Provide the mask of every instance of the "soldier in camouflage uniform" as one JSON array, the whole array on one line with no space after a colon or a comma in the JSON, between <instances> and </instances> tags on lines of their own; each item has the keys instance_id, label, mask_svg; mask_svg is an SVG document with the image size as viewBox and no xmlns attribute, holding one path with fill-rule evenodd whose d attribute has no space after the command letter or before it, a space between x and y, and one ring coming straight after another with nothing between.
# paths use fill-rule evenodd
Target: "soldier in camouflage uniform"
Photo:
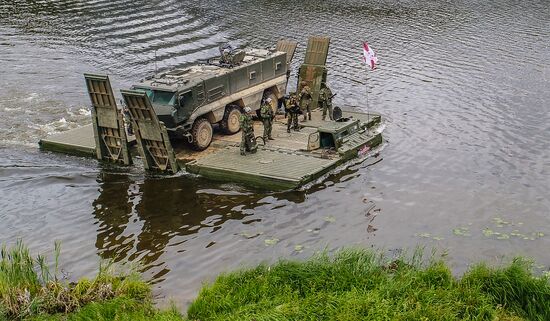
<instances>
[{"instance_id":1,"label":"soldier in camouflage uniform","mask_svg":"<svg viewBox=\"0 0 550 321\"><path fill-rule=\"evenodd\" d=\"M274 113L270 103L271 103L272 99L268 97L268 98L264 100L261 106L260 113L264 128L263 136L264 144L268 139L270 140L274 140L271 133L272 133L272 125L274 117Z\"/></svg>"},{"instance_id":2,"label":"soldier in camouflage uniform","mask_svg":"<svg viewBox=\"0 0 550 321\"><path fill-rule=\"evenodd\" d=\"M291 125L294 131L299 131L300 129L298 122L298 116L301 110L295 93L291 93L285 103L286 111L288 115L287 130L288 133L290 133Z\"/></svg>"},{"instance_id":3,"label":"soldier in camouflage uniform","mask_svg":"<svg viewBox=\"0 0 550 321\"><path fill-rule=\"evenodd\" d=\"M299 96L300 108L304 114L304 117L303 122L307 121L308 116L310 121L311 119L311 109L312 95L310 87L304 82L302 82L302 86L303 86Z\"/></svg>"},{"instance_id":4,"label":"soldier in camouflage uniform","mask_svg":"<svg viewBox=\"0 0 550 321\"><path fill-rule=\"evenodd\" d=\"M239 120L242 133L242 138L240 146L240 151L241 155L246 155L246 152L254 153L257 151L257 147L256 140L254 135L253 122L251 117L249 114L252 108L248 107L244 107L244 111L241 115Z\"/></svg>"},{"instance_id":5,"label":"soldier in camouflage uniform","mask_svg":"<svg viewBox=\"0 0 550 321\"><path fill-rule=\"evenodd\" d=\"M319 100L321 104L323 112L322 116L322 120L325 120L327 111L328 108L328 110L329 120L333 120L332 98L333 96L331 91L329 87L324 83L321 84L321 89L319 95Z\"/></svg>"}]
</instances>

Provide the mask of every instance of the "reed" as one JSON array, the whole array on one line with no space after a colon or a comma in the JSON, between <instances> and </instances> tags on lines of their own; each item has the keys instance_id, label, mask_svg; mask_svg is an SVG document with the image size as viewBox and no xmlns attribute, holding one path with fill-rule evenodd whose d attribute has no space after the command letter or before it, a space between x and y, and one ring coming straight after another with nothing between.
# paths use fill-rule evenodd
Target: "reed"
<instances>
[{"instance_id":1,"label":"reed","mask_svg":"<svg viewBox=\"0 0 550 321\"><path fill-rule=\"evenodd\" d=\"M45 256L38 255L34 258L30 253L28 249L21 241L17 241L15 245L8 249L4 244L0 252L0 319L22 319L45 314L70 313L92 302L103 302L114 298L123 297L129 298L137 302L144 302L150 299L150 286L142 281L137 273L119 274L115 273L113 264L107 262L100 264L98 275L93 279L84 278L76 282L69 282L58 278L59 256L61 248L57 241L54 246L54 256L53 271L49 269L49 264Z\"/></svg>"}]
</instances>

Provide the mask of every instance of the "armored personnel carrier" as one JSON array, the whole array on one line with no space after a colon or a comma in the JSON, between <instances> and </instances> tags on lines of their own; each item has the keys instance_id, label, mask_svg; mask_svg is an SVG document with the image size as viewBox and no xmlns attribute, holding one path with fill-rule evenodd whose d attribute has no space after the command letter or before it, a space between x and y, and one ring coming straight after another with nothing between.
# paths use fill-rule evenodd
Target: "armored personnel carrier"
<instances>
[{"instance_id":1,"label":"armored personnel carrier","mask_svg":"<svg viewBox=\"0 0 550 321\"><path fill-rule=\"evenodd\" d=\"M213 125L218 124L223 133L233 134L239 131L239 118L243 107L247 106L255 110L259 110L262 99L271 98L272 108L276 111L279 99L284 96L288 77L288 64L295 49L288 52L275 50L255 49L239 50L226 45L220 47L220 57L209 59L200 64L181 69L176 69L160 73L144 79L132 86L132 90L145 91L160 121L164 123L169 133L187 138L196 150L204 150L210 145L213 135Z\"/></svg>"}]
</instances>

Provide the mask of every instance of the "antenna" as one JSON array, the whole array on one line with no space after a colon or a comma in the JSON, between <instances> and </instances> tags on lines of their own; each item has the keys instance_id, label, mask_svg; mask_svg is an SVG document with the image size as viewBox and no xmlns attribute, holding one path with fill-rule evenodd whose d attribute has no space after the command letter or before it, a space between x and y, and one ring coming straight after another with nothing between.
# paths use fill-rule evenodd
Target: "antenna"
<instances>
[{"instance_id":1,"label":"antenna","mask_svg":"<svg viewBox=\"0 0 550 321\"><path fill-rule=\"evenodd\" d=\"M156 48L154 52L155 64L155 74L157 74L157 50Z\"/></svg>"}]
</instances>

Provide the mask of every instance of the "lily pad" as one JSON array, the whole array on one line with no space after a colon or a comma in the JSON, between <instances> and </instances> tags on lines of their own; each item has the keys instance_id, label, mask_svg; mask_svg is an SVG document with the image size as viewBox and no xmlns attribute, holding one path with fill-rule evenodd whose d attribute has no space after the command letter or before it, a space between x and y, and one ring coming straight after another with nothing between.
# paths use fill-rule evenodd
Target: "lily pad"
<instances>
[{"instance_id":1,"label":"lily pad","mask_svg":"<svg viewBox=\"0 0 550 321\"><path fill-rule=\"evenodd\" d=\"M420 237L425 238L431 238L431 234L429 233L417 233L414 235Z\"/></svg>"},{"instance_id":2,"label":"lily pad","mask_svg":"<svg viewBox=\"0 0 550 321\"><path fill-rule=\"evenodd\" d=\"M486 228L482 231L483 233L486 237L489 237L496 234L497 233L488 228Z\"/></svg>"},{"instance_id":3,"label":"lily pad","mask_svg":"<svg viewBox=\"0 0 550 321\"><path fill-rule=\"evenodd\" d=\"M274 245L278 243L279 241L279 239L275 238L271 239L268 239L264 240L265 245L268 246Z\"/></svg>"},{"instance_id":4,"label":"lily pad","mask_svg":"<svg viewBox=\"0 0 550 321\"><path fill-rule=\"evenodd\" d=\"M459 227L452 230L455 235L462 236L470 236L469 229L470 228L464 227Z\"/></svg>"},{"instance_id":5,"label":"lily pad","mask_svg":"<svg viewBox=\"0 0 550 321\"><path fill-rule=\"evenodd\" d=\"M493 220L498 227L502 227L511 225L511 223L507 221L506 221L499 217L497 217L493 218Z\"/></svg>"},{"instance_id":6,"label":"lily pad","mask_svg":"<svg viewBox=\"0 0 550 321\"><path fill-rule=\"evenodd\" d=\"M295 245L294 250L297 252L302 252L304 247L303 245Z\"/></svg>"}]
</instances>

